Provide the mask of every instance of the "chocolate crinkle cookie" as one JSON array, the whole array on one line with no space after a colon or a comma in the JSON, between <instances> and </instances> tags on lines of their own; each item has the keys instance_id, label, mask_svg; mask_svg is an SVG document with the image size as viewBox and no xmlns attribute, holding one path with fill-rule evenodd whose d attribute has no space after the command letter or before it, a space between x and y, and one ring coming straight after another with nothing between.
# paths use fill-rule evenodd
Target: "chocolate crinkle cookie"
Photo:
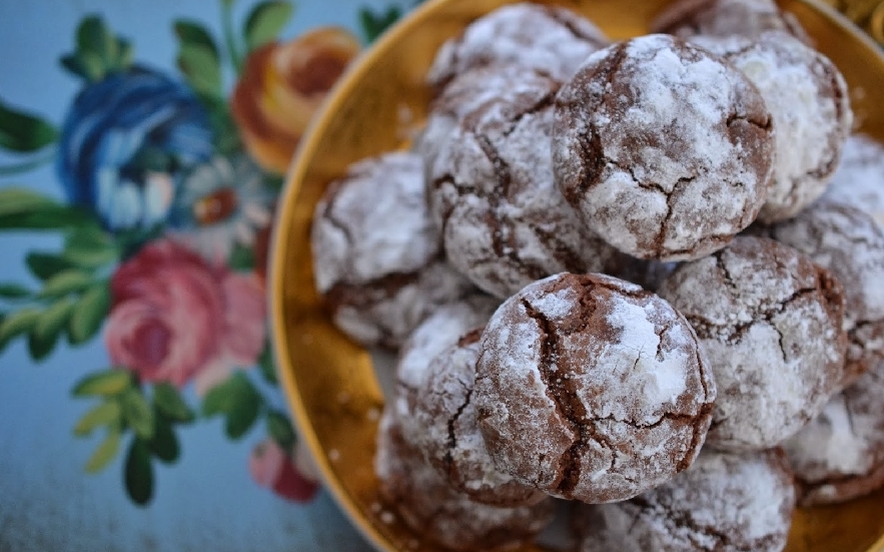
<instances>
[{"instance_id":1,"label":"chocolate crinkle cookie","mask_svg":"<svg viewBox=\"0 0 884 552\"><path fill-rule=\"evenodd\" d=\"M869 213L879 225L884 226L884 145L869 136L861 134L855 134L848 137L844 145L840 162L823 197L841 203L846 203Z\"/></svg>"},{"instance_id":2,"label":"chocolate crinkle cookie","mask_svg":"<svg viewBox=\"0 0 884 552\"><path fill-rule=\"evenodd\" d=\"M823 200L816 203L793 219L768 228L769 236L805 254L818 265L830 271L842 284L844 292L844 318L843 326L848 338L844 386L848 385L871 366L884 362L884 230L866 213L850 206Z\"/></svg>"},{"instance_id":3,"label":"chocolate crinkle cookie","mask_svg":"<svg viewBox=\"0 0 884 552\"><path fill-rule=\"evenodd\" d=\"M657 34L621 42L591 55L570 82L563 86L556 99L553 138L553 165L559 187L590 229L622 251L639 258L668 261L697 259L721 248L756 218L770 188L774 155L774 134L770 115L756 87L738 70L705 50L668 35Z\"/></svg>"},{"instance_id":4,"label":"chocolate crinkle cookie","mask_svg":"<svg viewBox=\"0 0 884 552\"><path fill-rule=\"evenodd\" d=\"M795 474L799 492L799 502L804 505L823 504L844 502L864 495L884 486L884 409L881 404L884 393L884 362L878 362L853 385L831 399L820 415L783 445Z\"/></svg>"},{"instance_id":5,"label":"chocolate crinkle cookie","mask_svg":"<svg viewBox=\"0 0 884 552\"><path fill-rule=\"evenodd\" d=\"M696 43L722 55L746 76L758 88L772 116L776 142L776 155L772 188L765 204L757 216L760 221L768 223L784 220L795 216L824 193L836 168L853 121L846 82L836 67L827 57L783 32L765 32L756 39L742 41L726 38L717 46L713 40L698 38Z\"/></svg>"},{"instance_id":6,"label":"chocolate crinkle cookie","mask_svg":"<svg viewBox=\"0 0 884 552\"><path fill-rule=\"evenodd\" d=\"M477 404L479 425L487 448L497 467L523 482L554 496L594 503L624 500L661 484L690 465L704 442L716 393L715 385L690 324L665 301L633 284L604 275L562 273L531 284L500 305L482 335L472 400Z\"/></svg>"},{"instance_id":7,"label":"chocolate crinkle cookie","mask_svg":"<svg viewBox=\"0 0 884 552\"><path fill-rule=\"evenodd\" d=\"M728 247L709 257L680 266L661 286L657 292L683 314L695 329L714 375L718 389L712 424L707 437L707 445L730 450L759 450L775 446L794 434L821 411L830 397L843 384L846 337L842 329L844 304L843 288L834 276L794 249L767 238L739 236Z\"/></svg>"},{"instance_id":8,"label":"chocolate crinkle cookie","mask_svg":"<svg viewBox=\"0 0 884 552\"><path fill-rule=\"evenodd\" d=\"M429 386L428 381L431 373L429 367L435 358L473 330L484 327L501 301L482 294L473 294L461 300L439 307L416 328L401 347L396 367L396 380L394 406L394 413L398 420L402 432L408 442L415 442L425 431L425 427L417 422L415 415L418 391Z\"/></svg>"},{"instance_id":9,"label":"chocolate crinkle cookie","mask_svg":"<svg viewBox=\"0 0 884 552\"><path fill-rule=\"evenodd\" d=\"M427 83L439 90L456 76L474 68L489 65L514 65L520 68L544 71L554 78L563 80L569 78L589 54L608 45L609 41L593 23L565 8L528 3L518 3L497 9L471 23L458 37L448 40L439 50L427 76Z\"/></svg>"},{"instance_id":10,"label":"chocolate crinkle cookie","mask_svg":"<svg viewBox=\"0 0 884 552\"><path fill-rule=\"evenodd\" d=\"M315 210L311 237L316 287L331 311L335 324L352 338L364 345L378 345L397 348L417 325L439 305L456 300L475 288L444 261L437 234L426 207L423 164L420 156L408 153L390 153L354 164L345 176L330 185Z\"/></svg>"},{"instance_id":11,"label":"chocolate crinkle cookie","mask_svg":"<svg viewBox=\"0 0 884 552\"><path fill-rule=\"evenodd\" d=\"M455 551L491 551L513 549L528 541L541 532L552 519L555 507L549 498L534 505L509 508L478 503L451 488L443 476L427 463L422 454L403 439L395 419L388 410L381 417L378 433L375 471L379 479L379 491L387 506L393 509L416 536L428 543L439 545Z\"/></svg>"},{"instance_id":12,"label":"chocolate crinkle cookie","mask_svg":"<svg viewBox=\"0 0 884 552\"><path fill-rule=\"evenodd\" d=\"M655 33L670 33L685 39L699 35L719 37L738 36L754 38L766 31L783 31L806 43L810 42L808 35L794 16L790 13L781 11L773 0L680 0L673 3L657 16L651 24L651 31Z\"/></svg>"},{"instance_id":13,"label":"chocolate crinkle cookie","mask_svg":"<svg viewBox=\"0 0 884 552\"><path fill-rule=\"evenodd\" d=\"M481 330L475 330L465 336L456 344L437 355L430 364L427 386L418 390L414 421L425 429L415 436L415 446L423 452L426 458L448 481L451 486L478 502L502 506L516 506L536 503L546 498L546 494L516 480L511 476L498 470L490 457L478 427L476 406L473 398L476 364L480 352L479 341Z\"/></svg>"},{"instance_id":14,"label":"chocolate crinkle cookie","mask_svg":"<svg viewBox=\"0 0 884 552\"><path fill-rule=\"evenodd\" d=\"M508 297L532 281L563 271L582 272L603 270L607 262L619 253L584 227L555 185L551 163L550 142L553 112L552 103L560 83L534 71L510 68L493 76L484 84L500 92L497 98L464 115L439 148L429 168L428 197L431 211L442 235L445 252L451 264L483 290L500 298Z\"/></svg>"},{"instance_id":15,"label":"chocolate crinkle cookie","mask_svg":"<svg viewBox=\"0 0 884 552\"><path fill-rule=\"evenodd\" d=\"M669 482L629 501L612 504L578 506L573 517L573 526L579 541L578 552L613 552L636 551L671 552L779 552L785 548L796 502L791 473L780 450L733 454L704 449L692 466Z\"/></svg>"}]
</instances>

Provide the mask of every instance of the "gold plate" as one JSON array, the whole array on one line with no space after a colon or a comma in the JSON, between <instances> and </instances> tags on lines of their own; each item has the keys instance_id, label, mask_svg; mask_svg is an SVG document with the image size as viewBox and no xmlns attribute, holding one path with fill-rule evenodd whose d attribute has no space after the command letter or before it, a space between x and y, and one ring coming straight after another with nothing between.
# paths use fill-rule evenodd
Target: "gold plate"
<instances>
[{"instance_id":1,"label":"gold plate","mask_svg":"<svg viewBox=\"0 0 884 552\"><path fill-rule=\"evenodd\" d=\"M504 0L431 0L403 20L357 61L340 82L301 145L282 195L272 248L271 289L272 322L275 351L285 389L301 437L313 453L328 488L354 524L380 550L430 550L397 519L391 519L379 499L373 465L375 431L384 396L368 352L352 343L333 327L322 307L314 285L309 237L313 209L328 182L344 173L350 164L362 158L407 146L411 131L425 119L430 93L422 81L438 47L472 20L508 2ZM853 106L860 129L884 142L884 58L874 43L829 6L805 0L780 0L781 7L795 14L816 42L818 48L838 65L850 86ZM884 550L884 491L844 505L798 511L787 548L789 552L863 552ZM630 2L619 0L547 0L543 3L564 5L589 17L614 40L647 33L647 24L669 0Z\"/></svg>"}]
</instances>

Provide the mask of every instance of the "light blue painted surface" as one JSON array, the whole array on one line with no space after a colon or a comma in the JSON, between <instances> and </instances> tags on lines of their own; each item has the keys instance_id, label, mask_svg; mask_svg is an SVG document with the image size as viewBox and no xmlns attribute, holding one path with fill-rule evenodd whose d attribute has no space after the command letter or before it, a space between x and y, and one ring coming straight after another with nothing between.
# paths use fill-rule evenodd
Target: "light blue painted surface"
<instances>
[{"instance_id":1,"label":"light blue painted surface","mask_svg":"<svg viewBox=\"0 0 884 552\"><path fill-rule=\"evenodd\" d=\"M265 435L263 428L255 429L238 443L226 439L220 419L202 420L179 431L182 459L171 467L156 463L154 500L148 507L137 507L126 497L122 481L122 453L107 469L96 475L85 474L82 467L102 436L82 439L72 435L71 427L95 402L70 397L71 388L85 373L106 367L109 362L101 338L73 350L62 344L39 366L32 362L21 339L0 355L0 552L59 551L190 551L203 550L241 552L367 550L368 546L345 521L325 491L307 506L290 503L253 483L247 468L249 452ZM220 36L220 4L207 0L41 0L3 0L0 4L0 98L12 105L32 111L59 125L81 83L58 66L59 56L72 50L75 25L87 14L100 13L111 29L132 41L137 61L177 76L174 64L176 45L170 23L180 16L199 20ZM281 33L288 39L315 25L338 24L357 30L357 8L365 4L379 9L390 3L382 0L300 1L291 25ZM58 249L61 240L51 235L2 233L0 237L0 280L34 283L22 260L27 250ZM16 183L61 198L62 189L51 166L14 178L0 178L0 188ZM235 10L240 22L252 2L240 1ZM0 163L10 160L0 152Z\"/></svg>"}]
</instances>

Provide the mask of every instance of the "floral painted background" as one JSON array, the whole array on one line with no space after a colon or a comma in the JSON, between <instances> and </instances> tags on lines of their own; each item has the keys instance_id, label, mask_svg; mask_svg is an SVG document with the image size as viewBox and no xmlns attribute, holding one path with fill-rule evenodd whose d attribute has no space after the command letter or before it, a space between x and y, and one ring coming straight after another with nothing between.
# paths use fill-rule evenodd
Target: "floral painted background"
<instances>
[{"instance_id":1,"label":"floral painted background","mask_svg":"<svg viewBox=\"0 0 884 552\"><path fill-rule=\"evenodd\" d=\"M291 508L316 508L318 486L308 456L294 433L269 352L265 284L268 241L277 196L294 149L327 92L359 52L413 4L409 3L319 3L304 7L288 0L184 2L190 15L181 15L175 1L114 6L129 16L111 19L98 1L93 12L72 1L79 17L55 24L69 30L55 41L68 44L56 57L44 59L15 38L16 26L31 24L34 34L42 17L57 18L43 7L0 6L0 50L13 61L0 62L5 79L15 78L19 92L8 96L0 79L0 263L0 402L5 392L16 399L0 404L1 474L5 461L13 468L0 477L0 551L50 549L26 540L28 517L21 513L29 479L12 478L30 452L19 434L49 416L54 427L68 425L63 438L81 446L54 441L36 448L38 455L52 449L66 451L53 461L79 465L81 482L65 477L53 499L75 505L86 495L114 492L96 481L110 470L117 470L115 506L149 512L168 487L188 484L174 475L182 456L211 467L220 456L234 456L253 486L282 503L312 503ZM167 14L166 28L147 31L172 45L174 55L164 63L147 62L141 53L159 48L132 38L155 13L140 21L137 12L163 9ZM28 412L9 412L10 405L46 391L39 380L28 382L28 373L54 370L71 385L42 405L28 402ZM44 74L60 73L75 86L73 94L52 96L63 116L52 115L24 89L46 95ZM220 501L209 494L206 505L215 517L262 504ZM191 429L205 424L224 435L207 447L205 433L190 439ZM156 550L170 548L148 526L143 531ZM348 24L318 23L340 19L345 4L350 11ZM46 416L73 408L77 415ZM303 7L310 22L297 24ZM185 512L197 521L209 514ZM34 520L33 534L45 532Z\"/></svg>"}]
</instances>

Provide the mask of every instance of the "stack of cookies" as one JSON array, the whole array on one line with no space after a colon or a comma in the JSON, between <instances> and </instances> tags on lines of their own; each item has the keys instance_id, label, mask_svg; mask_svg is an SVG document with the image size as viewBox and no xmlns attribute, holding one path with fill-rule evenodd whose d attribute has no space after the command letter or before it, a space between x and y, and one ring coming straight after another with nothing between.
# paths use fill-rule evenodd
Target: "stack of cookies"
<instances>
[{"instance_id":1,"label":"stack of cookies","mask_svg":"<svg viewBox=\"0 0 884 552\"><path fill-rule=\"evenodd\" d=\"M566 9L525 3L509 5L480 18L441 47L426 80L436 93L424 130L409 152L392 152L361 161L330 185L315 211L312 235L315 281L338 328L365 346L397 350L396 389L380 421L376 466L382 497L425 542L453 550L494 550L515 547L535 537L553 519L555 499L573 500L572 524L580 551L783 550L795 505L844 502L884 485L884 236L884 147L868 137L853 135L847 85L835 66L815 49L797 21L768 0L683 0L659 16L648 35L612 44L594 24Z\"/></svg>"}]
</instances>

